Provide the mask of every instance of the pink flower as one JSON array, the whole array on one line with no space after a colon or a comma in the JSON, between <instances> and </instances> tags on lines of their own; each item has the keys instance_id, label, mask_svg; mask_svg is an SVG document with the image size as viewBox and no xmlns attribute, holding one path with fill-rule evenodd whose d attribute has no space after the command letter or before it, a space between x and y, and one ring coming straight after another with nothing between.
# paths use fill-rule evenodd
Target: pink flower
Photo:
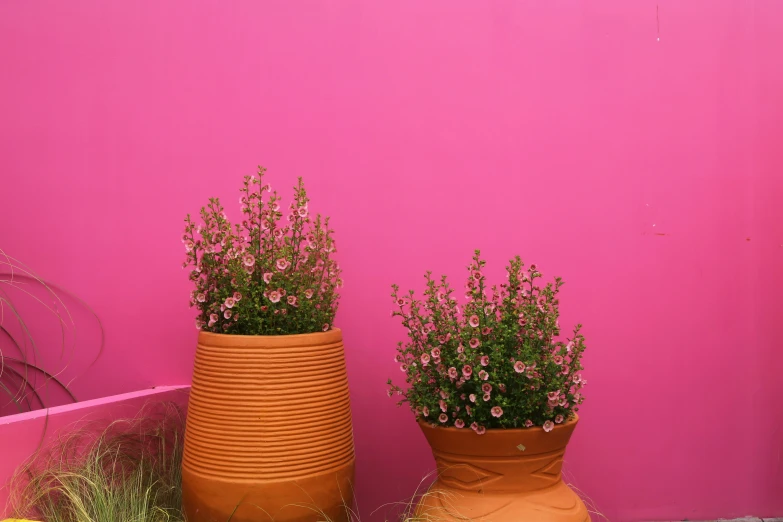
<instances>
[{"instance_id":1,"label":"pink flower","mask_svg":"<svg viewBox=\"0 0 783 522\"><path fill-rule=\"evenodd\" d=\"M442 412L444 412L444 413L448 411L448 407L446 402L444 401L446 400L440 400L439 402L439 406Z\"/></svg>"},{"instance_id":2,"label":"pink flower","mask_svg":"<svg viewBox=\"0 0 783 522\"><path fill-rule=\"evenodd\" d=\"M431 350L431 354L433 358L437 358L440 357L441 351L440 349L436 347Z\"/></svg>"},{"instance_id":3,"label":"pink flower","mask_svg":"<svg viewBox=\"0 0 783 522\"><path fill-rule=\"evenodd\" d=\"M459 419L457 419L454 424L456 428L464 428L465 424L463 420Z\"/></svg>"},{"instance_id":4,"label":"pink flower","mask_svg":"<svg viewBox=\"0 0 783 522\"><path fill-rule=\"evenodd\" d=\"M547 393L547 396L549 400L555 400L559 398L560 392L559 390L555 390Z\"/></svg>"},{"instance_id":5,"label":"pink flower","mask_svg":"<svg viewBox=\"0 0 783 522\"><path fill-rule=\"evenodd\" d=\"M196 328L200 330L204 325L204 322L200 320L196 320L195 322Z\"/></svg>"},{"instance_id":6,"label":"pink flower","mask_svg":"<svg viewBox=\"0 0 783 522\"><path fill-rule=\"evenodd\" d=\"M550 420L548 420L543 424L543 428L545 432L550 432L552 431L554 427L554 423Z\"/></svg>"},{"instance_id":7,"label":"pink flower","mask_svg":"<svg viewBox=\"0 0 783 522\"><path fill-rule=\"evenodd\" d=\"M426 353L425 353L421 355L421 359L420 357L423 366L427 366L430 361L430 355Z\"/></svg>"},{"instance_id":8,"label":"pink flower","mask_svg":"<svg viewBox=\"0 0 783 522\"><path fill-rule=\"evenodd\" d=\"M480 370L478 376L479 374L479 379L484 381L488 380L489 376L489 374L484 370Z\"/></svg>"},{"instance_id":9,"label":"pink flower","mask_svg":"<svg viewBox=\"0 0 783 522\"><path fill-rule=\"evenodd\" d=\"M478 426L476 430L475 429L476 434L481 435L485 434L486 430L487 429L483 426Z\"/></svg>"},{"instance_id":10,"label":"pink flower","mask_svg":"<svg viewBox=\"0 0 783 522\"><path fill-rule=\"evenodd\" d=\"M233 296L235 302L236 302L240 301L242 297L241 293L237 292L235 292Z\"/></svg>"},{"instance_id":11,"label":"pink flower","mask_svg":"<svg viewBox=\"0 0 783 522\"><path fill-rule=\"evenodd\" d=\"M460 354L464 353L465 347L460 344L457 349L457 352Z\"/></svg>"},{"instance_id":12,"label":"pink flower","mask_svg":"<svg viewBox=\"0 0 783 522\"><path fill-rule=\"evenodd\" d=\"M289 305L296 307L298 306L298 304L296 296L288 296L287 301Z\"/></svg>"},{"instance_id":13,"label":"pink flower","mask_svg":"<svg viewBox=\"0 0 783 522\"><path fill-rule=\"evenodd\" d=\"M523 373L524 372L526 368L525 364L521 361L517 361L514 365L514 368L515 372L519 373Z\"/></svg>"},{"instance_id":14,"label":"pink flower","mask_svg":"<svg viewBox=\"0 0 783 522\"><path fill-rule=\"evenodd\" d=\"M322 331L326 332L327 331L330 329L330 325L327 323L325 323L322 327Z\"/></svg>"},{"instance_id":15,"label":"pink flower","mask_svg":"<svg viewBox=\"0 0 783 522\"><path fill-rule=\"evenodd\" d=\"M469 379L471 377L473 370L471 366L466 364L467 365L464 365L462 369L462 373L465 378L465 379Z\"/></svg>"},{"instance_id":16,"label":"pink flower","mask_svg":"<svg viewBox=\"0 0 783 522\"><path fill-rule=\"evenodd\" d=\"M568 408L569 407L568 402L566 397L562 397L559 402L558 405L562 407Z\"/></svg>"},{"instance_id":17,"label":"pink flower","mask_svg":"<svg viewBox=\"0 0 783 522\"><path fill-rule=\"evenodd\" d=\"M408 368L408 365L406 364L401 364L400 366L400 370L403 372L407 372Z\"/></svg>"},{"instance_id":18,"label":"pink flower","mask_svg":"<svg viewBox=\"0 0 783 522\"><path fill-rule=\"evenodd\" d=\"M482 330L482 335L488 335L491 333L492 329L488 327L484 327Z\"/></svg>"},{"instance_id":19,"label":"pink flower","mask_svg":"<svg viewBox=\"0 0 783 522\"><path fill-rule=\"evenodd\" d=\"M458 373L455 367L450 367L448 370L448 374L451 379L455 379L458 377Z\"/></svg>"},{"instance_id":20,"label":"pink flower","mask_svg":"<svg viewBox=\"0 0 783 522\"><path fill-rule=\"evenodd\" d=\"M470 429L474 430L475 432L478 429L479 425L475 422L474 422L470 425Z\"/></svg>"},{"instance_id":21,"label":"pink flower","mask_svg":"<svg viewBox=\"0 0 783 522\"><path fill-rule=\"evenodd\" d=\"M569 353L569 355L572 351L574 346L574 343L573 342L569 342L566 346L567 353Z\"/></svg>"},{"instance_id":22,"label":"pink flower","mask_svg":"<svg viewBox=\"0 0 783 522\"><path fill-rule=\"evenodd\" d=\"M314 293L315 292L311 289L307 289L305 292L305 296L307 299L311 299L313 297Z\"/></svg>"},{"instance_id":23,"label":"pink flower","mask_svg":"<svg viewBox=\"0 0 783 522\"><path fill-rule=\"evenodd\" d=\"M226 310L223 315L225 319L230 319L232 315L232 311L230 310Z\"/></svg>"},{"instance_id":24,"label":"pink flower","mask_svg":"<svg viewBox=\"0 0 783 522\"><path fill-rule=\"evenodd\" d=\"M581 375L577 374L574 374L572 377L573 382L577 384L579 384L581 381Z\"/></svg>"},{"instance_id":25,"label":"pink flower","mask_svg":"<svg viewBox=\"0 0 783 522\"><path fill-rule=\"evenodd\" d=\"M469 343L470 347L475 349L476 348L480 345L480 341L476 338L472 338Z\"/></svg>"},{"instance_id":26,"label":"pink flower","mask_svg":"<svg viewBox=\"0 0 783 522\"><path fill-rule=\"evenodd\" d=\"M563 365L561 373L563 375L567 375L570 371L570 369L568 365Z\"/></svg>"},{"instance_id":27,"label":"pink flower","mask_svg":"<svg viewBox=\"0 0 783 522\"><path fill-rule=\"evenodd\" d=\"M557 356L554 356L554 360L555 364L560 365L562 365L563 361L563 357L559 355L555 355Z\"/></svg>"},{"instance_id":28,"label":"pink flower","mask_svg":"<svg viewBox=\"0 0 783 522\"><path fill-rule=\"evenodd\" d=\"M489 393L485 393L483 396L483 400L486 402L489 402L487 401L491 400L491 394Z\"/></svg>"},{"instance_id":29,"label":"pink flower","mask_svg":"<svg viewBox=\"0 0 783 522\"><path fill-rule=\"evenodd\" d=\"M506 387L503 383L500 383L499 385L498 383L498 387L501 392L504 393L506 392Z\"/></svg>"},{"instance_id":30,"label":"pink flower","mask_svg":"<svg viewBox=\"0 0 783 522\"><path fill-rule=\"evenodd\" d=\"M492 385L488 383L484 383L483 385L482 383L481 389L483 393L490 393L492 390Z\"/></svg>"},{"instance_id":31,"label":"pink flower","mask_svg":"<svg viewBox=\"0 0 783 522\"><path fill-rule=\"evenodd\" d=\"M235 303L234 299L231 297L227 297L224 303L227 309L228 308L233 308L233 307Z\"/></svg>"},{"instance_id":32,"label":"pink flower","mask_svg":"<svg viewBox=\"0 0 783 522\"><path fill-rule=\"evenodd\" d=\"M469 321L470 326L475 328L479 326L479 317L475 314L470 316Z\"/></svg>"},{"instance_id":33,"label":"pink flower","mask_svg":"<svg viewBox=\"0 0 783 522\"><path fill-rule=\"evenodd\" d=\"M491 408L491 415L497 418L501 417L503 415L503 411L501 407L497 406L495 406Z\"/></svg>"},{"instance_id":34,"label":"pink flower","mask_svg":"<svg viewBox=\"0 0 783 522\"><path fill-rule=\"evenodd\" d=\"M469 400L474 403L476 402L476 395L474 394L470 394L469 396Z\"/></svg>"},{"instance_id":35,"label":"pink flower","mask_svg":"<svg viewBox=\"0 0 783 522\"><path fill-rule=\"evenodd\" d=\"M205 294L203 293L199 293L197 296L197 301L201 303L205 302L206 298Z\"/></svg>"},{"instance_id":36,"label":"pink flower","mask_svg":"<svg viewBox=\"0 0 783 522\"><path fill-rule=\"evenodd\" d=\"M430 414L428 407L425 406L422 408L422 412L424 416L429 416L429 412Z\"/></svg>"},{"instance_id":37,"label":"pink flower","mask_svg":"<svg viewBox=\"0 0 783 522\"><path fill-rule=\"evenodd\" d=\"M528 428L533 426L533 422L529 419L525 421L524 425Z\"/></svg>"},{"instance_id":38,"label":"pink flower","mask_svg":"<svg viewBox=\"0 0 783 522\"><path fill-rule=\"evenodd\" d=\"M445 390L440 390L439 393L442 399L448 399L449 395Z\"/></svg>"},{"instance_id":39,"label":"pink flower","mask_svg":"<svg viewBox=\"0 0 783 522\"><path fill-rule=\"evenodd\" d=\"M281 258L276 261L276 266L279 271L285 271L290 265L290 263L285 259Z\"/></svg>"},{"instance_id":40,"label":"pink flower","mask_svg":"<svg viewBox=\"0 0 783 522\"><path fill-rule=\"evenodd\" d=\"M269 297L268 295L269 300L273 303L278 303L281 299L280 291L279 293L277 290L272 290L274 291L269 292Z\"/></svg>"},{"instance_id":41,"label":"pink flower","mask_svg":"<svg viewBox=\"0 0 783 522\"><path fill-rule=\"evenodd\" d=\"M555 423L558 424L562 423L564 420L564 419L563 415L557 415L555 418Z\"/></svg>"},{"instance_id":42,"label":"pink flower","mask_svg":"<svg viewBox=\"0 0 783 522\"><path fill-rule=\"evenodd\" d=\"M251 267L254 266L255 262L255 258L252 254L248 253L247 253L243 255L242 261L243 265L247 267Z\"/></svg>"},{"instance_id":43,"label":"pink flower","mask_svg":"<svg viewBox=\"0 0 783 522\"><path fill-rule=\"evenodd\" d=\"M489 360L490 362L489 356L485 355L480 358L480 364L485 367L489 365Z\"/></svg>"},{"instance_id":44,"label":"pink flower","mask_svg":"<svg viewBox=\"0 0 783 522\"><path fill-rule=\"evenodd\" d=\"M263 274L263 279L265 283L269 284L271 281L273 275L271 272L267 272Z\"/></svg>"},{"instance_id":45,"label":"pink flower","mask_svg":"<svg viewBox=\"0 0 783 522\"><path fill-rule=\"evenodd\" d=\"M438 418L441 423L445 423L448 421L448 417L445 413L441 413Z\"/></svg>"},{"instance_id":46,"label":"pink flower","mask_svg":"<svg viewBox=\"0 0 783 522\"><path fill-rule=\"evenodd\" d=\"M297 213L299 217L304 218L308 215L308 210L306 206L302 206L297 209Z\"/></svg>"},{"instance_id":47,"label":"pink flower","mask_svg":"<svg viewBox=\"0 0 783 522\"><path fill-rule=\"evenodd\" d=\"M530 273L538 271L537 270L537 265L535 264L531 264L529 268Z\"/></svg>"}]
</instances>

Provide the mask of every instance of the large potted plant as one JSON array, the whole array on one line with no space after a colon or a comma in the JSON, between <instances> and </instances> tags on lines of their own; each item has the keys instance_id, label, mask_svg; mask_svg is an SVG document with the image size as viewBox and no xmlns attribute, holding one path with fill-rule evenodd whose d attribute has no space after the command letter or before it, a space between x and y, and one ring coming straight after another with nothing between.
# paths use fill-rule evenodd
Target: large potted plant
<instances>
[{"instance_id":1,"label":"large potted plant","mask_svg":"<svg viewBox=\"0 0 783 522\"><path fill-rule=\"evenodd\" d=\"M400 403L409 403L436 459L439 477L417 507L419 517L434 520L570 522L585 522L591 520L583 501L562 481L561 468L566 446L578 421L577 410L583 401L582 354L585 347L579 324L570 338L560 338L558 292L563 282L558 278L544 286L537 283L542 276L535 264L525 268L518 255L507 266L507 282L490 288L483 272L485 264L477 250L471 263L462 306L445 276L437 282L428 271L424 298L416 298L414 292L402 293L393 285L394 316L400 317L408 333L408 342L399 343L396 359L408 383L404 389L389 382L389 395L401 395Z\"/></svg>"},{"instance_id":2,"label":"large potted plant","mask_svg":"<svg viewBox=\"0 0 783 522\"><path fill-rule=\"evenodd\" d=\"M241 224L231 225L218 199L212 199L201 211L202 223L197 224L188 214L183 238L193 289L190 304L199 311L196 321L199 334L187 421L183 461L183 500L188 522L260 521L313 521L323 514L336 521L347 520L346 507L352 503L354 456L350 407L341 330L333 327L341 282L339 265L334 261L335 245L328 218L312 217L301 177L289 207L284 210L277 195L264 180L264 168L259 168L258 176L246 176L239 200L243 216Z\"/></svg>"}]
</instances>

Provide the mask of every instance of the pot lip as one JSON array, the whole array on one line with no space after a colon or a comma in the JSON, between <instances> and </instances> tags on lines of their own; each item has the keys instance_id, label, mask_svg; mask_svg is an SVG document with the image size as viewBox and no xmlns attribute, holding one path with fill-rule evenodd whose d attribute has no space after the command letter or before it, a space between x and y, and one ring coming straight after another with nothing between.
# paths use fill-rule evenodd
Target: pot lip
<instances>
[{"instance_id":1,"label":"pot lip","mask_svg":"<svg viewBox=\"0 0 783 522\"><path fill-rule=\"evenodd\" d=\"M330 330L297 334L275 335L255 335L233 334L228 334L209 332L201 330L199 332L199 336L203 336L212 337L220 339L256 339L260 338L272 340L282 340L302 338L313 336L318 336L342 334L342 330L339 328L330 328Z\"/></svg>"},{"instance_id":2,"label":"pot lip","mask_svg":"<svg viewBox=\"0 0 783 522\"><path fill-rule=\"evenodd\" d=\"M542 426L537 426L529 428L487 428L485 434L516 434L545 433ZM433 432L448 433L459 433L472 432L471 428L457 428L452 426L446 427L434 425L419 418L417 421L422 430L432 430ZM562 424L556 424L552 432L560 431L574 427L578 423L579 419L578 413L568 420L568 421ZM479 436L474 432L474 436Z\"/></svg>"}]
</instances>

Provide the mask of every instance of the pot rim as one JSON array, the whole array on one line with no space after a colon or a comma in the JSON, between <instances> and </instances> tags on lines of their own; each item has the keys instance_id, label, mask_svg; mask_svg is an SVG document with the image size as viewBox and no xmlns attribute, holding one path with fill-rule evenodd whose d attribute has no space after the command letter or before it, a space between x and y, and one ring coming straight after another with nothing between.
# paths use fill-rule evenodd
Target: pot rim
<instances>
[{"instance_id":1,"label":"pot rim","mask_svg":"<svg viewBox=\"0 0 783 522\"><path fill-rule=\"evenodd\" d=\"M467 431L472 432L476 437L480 436L468 427L462 428L458 428L451 426L441 426L419 419L418 418L417 422L423 430L427 429L437 431L443 433L449 432L454 433L463 433ZM528 428L487 428L485 435L492 433L506 433L510 434L533 433L545 433L542 426L535 426ZM562 424L555 424L553 431L561 431L572 427L576 425L580 419L578 414L574 414L570 419Z\"/></svg>"},{"instance_id":2,"label":"pot rim","mask_svg":"<svg viewBox=\"0 0 783 522\"><path fill-rule=\"evenodd\" d=\"M217 333L200 330L199 332L199 336L205 336L223 339L229 338L242 339L250 339L261 338L273 340L278 340L302 338L309 336L319 335L340 334L341 336L342 330L339 328L330 328L329 330L297 334L273 335L255 335L235 334Z\"/></svg>"}]
</instances>

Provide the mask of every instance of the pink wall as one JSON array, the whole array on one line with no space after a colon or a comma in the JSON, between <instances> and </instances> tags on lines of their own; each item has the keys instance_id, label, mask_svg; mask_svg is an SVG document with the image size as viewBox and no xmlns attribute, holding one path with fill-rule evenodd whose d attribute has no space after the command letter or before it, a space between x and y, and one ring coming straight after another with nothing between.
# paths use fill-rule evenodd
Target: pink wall
<instances>
[{"instance_id":1,"label":"pink wall","mask_svg":"<svg viewBox=\"0 0 783 522\"><path fill-rule=\"evenodd\" d=\"M283 189L304 175L316 209L334 217L346 283L338 324L345 330L355 418L360 506L365 516L376 506L406 497L433 464L408 412L396 409L385 396L384 378L395 373L392 350L403 331L389 316L389 283L418 287L425 268L460 276L473 248L481 247L499 277L504 260L517 252L564 279L564 322L583 321L589 342L587 405L567 460L575 480L613 521L783 514L783 414L778 383L783 356L778 326L783 254L783 149L779 146L783 119L783 4L776 1L662 0L570 2L466 1L326 2L113 2L77 1L0 2L0 223L0 244L46 276L79 293L105 321L108 351L78 386L85 398L189 380L195 337L179 238L182 217L215 194L233 206L241 177L260 163L270 168L273 185Z\"/></svg>"}]
</instances>

